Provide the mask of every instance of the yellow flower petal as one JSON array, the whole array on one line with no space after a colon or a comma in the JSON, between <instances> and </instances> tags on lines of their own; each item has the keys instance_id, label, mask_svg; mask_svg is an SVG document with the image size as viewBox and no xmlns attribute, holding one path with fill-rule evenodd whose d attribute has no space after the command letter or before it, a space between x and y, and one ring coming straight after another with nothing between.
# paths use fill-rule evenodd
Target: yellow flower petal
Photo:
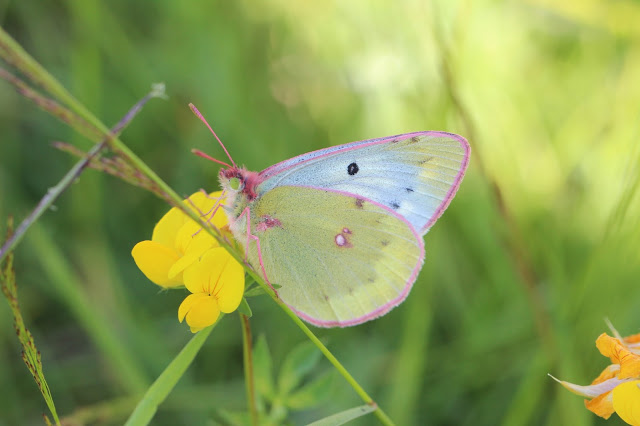
<instances>
[{"instance_id":1,"label":"yellow flower petal","mask_svg":"<svg viewBox=\"0 0 640 426\"><path fill-rule=\"evenodd\" d=\"M213 208L218 204L224 205L227 197L220 199L223 191L218 191L216 192L210 193L208 197L203 193L199 192L194 194L189 198L198 209L200 213L207 215L209 219ZM223 207L218 207L212 219L209 223L220 229L227 224L227 218L223 211Z\"/></svg>"},{"instance_id":2,"label":"yellow flower petal","mask_svg":"<svg viewBox=\"0 0 640 426\"><path fill-rule=\"evenodd\" d=\"M179 230L176 236L175 246L181 253L188 254L196 254L199 256L209 248L219 245L215 238L193 221L189 221Z\"/></svg>"},{"instance_id":3,"label":"yellow flower petal","mask_svg":"<svg viewBox=\"0 0 640 426\"><path fill-rule=\"evenodd\" d=\"M592 381L591 385L599 384L605 381L616 377L620 370L620 366L617 364L611 364L605 368L600 374L597 378Z\"/></svg>"},{"instance_id":4,"label":"yellow flower petal","mask_svg":"<svg viewBox=\"0 0 640 426\"><path fill-rule=\"evenodd\" d=\"M623 340L627 347L632 350L636 353L640 353L640 333L637 334L625 337Z\"/></svg>"},{"instance_id":5,"label":"yellow flower petal","mask_svg":"<svg viewBox=\"0 0 640 426\"><path fill-rule=\"evenodd\" d=\"M208 196L203 193L202 191L198 191L190 196L189 199L192 202L185 201L188 206L197 210L194 211L200 210L203 213L208 213L213 207L216 204L217 200L221 194L221 191L219 191L212 193Z\"/></svg>"},{"instance_id":6,"label":"yellow flower petal","mask_svg":"<svg viewBox=\"0 0 640 426\"><path fill-rule=\"evenodd\" d=\"M184 280L186 288L193 293L203 292L209 294L213 294L217 282L221 274L223 268L229 256L225 249L221 247L215 247L208 250L201 256L199 260L186 269L184 275Z\"/></svg>"},{"instance_id":7,"label":"yellow flower petal","mask_svg":"<svg viewBox=\"0 0 640 426\"><path fill-rule=\"evenodd\" d=\"M608 419L614 411L612 393L611 391L604 393L597 397L590 400L585 400L585 405L587 409L588 409L597 415L606 419Z\"/></svg>"},{"instance_id":8,"label":"yellow flower petal","mask_svg":"<svg viewBox=\"0 0 640 426\"><path fill-rule=\"evenodd\" d=\"M220 310L225 313L229 313L235 311L241 302L244 291L244 270L241 264L228 254L228 260L225 266L219 281L219 289L216 295L217 297Z\"/></svg>"},{"instance_id":9,"label":"yellow flower petal","mask_svg":"<svg viewBox=\"0 0 640 426\"><path fill-rule=\"evenodd\" d=\"M182 285L182 276L169 277L169 271L171 267L179 258L179 254L174 250L166 246L154 241L142 241L135 245L131 253L137 266L149 280L162 287L172 287Z\"/></svg>"},{"instance_id":10,"label":"yellow flower petal","mask_svg":"<svg viewBox=\"0 0 640 426\"><path fill-rule=\"evenodd\" d=\"M176 235L180 228L185 224L187 220L190 220L179 208L173 207L160 219L154 228L152 236L152 240L170 247L174 247Z\"/></svg>"},{"instance_id":11,"label":"yellow flower petal","mask_svg":"<svg viewBox=\"0 0 640 426\"><path fill-rule=\"evenodd\" d=\"M613 391L613 407L618 415L627 423L634 426L640 426L640 380L637 380L624 383L616 387Z\"/></svg>"},{"instance_id":12,"label":"yellow flower petal","mask_svg":"<svg viewBox=\"0 0 640 426\"><path fill-rule=\"evenodd\" d=\"M218 306L222 312L229 313L236 310L241 301L244 290L244 271L242 266L222 247L215 247L206 251L199 260L186 269L183 276L185 285L190 292L195 293L206 293L215 297L218 301Z\"/></svg>"},{"instance_id":13,"label":"yellow flower petal","mask_svg":"<svg viewBox=\"0 0 640 426\"><path fill-rule=\"evenodd\" d=\"M212 324L216 321L220 313L217 301L214 297L204 293L197 293L189 296L184 300L179 309L178 314L180 320L185 319L187 323L191 328L193 333Z\"/></svg>"},{"instance_id":14,"label":"yellow flower petal","mask_svg":"<svg viewBox=\"0 0 640 426\"><path fill-rule=\"evenodd\" d=\"M626 344L629 344L640 343L640 333L637 334L628 336L623 339Z\"/></svg>"},{"instance_id":15,"label":"yellow flower petal","mask_svg":"<svg viewBox=\"0 0 640 426\"><path fill-rule=\"evenodd\" d=\"M192 223L194 227L199 228L192 220L179 209L175 207L165 214L156 225L153 232L152 240L173 248L176 243L176 237L180 229L187 223ZM209 213L221 195L221 191L211 193L208 198L204 193L198 191L190 196L187 200L183 201L184 205L199 214L205 214ZM211 222L219 228L222 228L226 223L226 216L220 207Z\"/></svg>"},{"instance_id":16,"label":"yellow flower petal","mask_svg":"<svg viewBox=\"0 0 640 426\"><path fill-rule=\"evenodd\" d=\"M198 261L199 255L200 254L195 253L186 255L181 256L168 270L168 276L171 278L176 277L184 272L187 268L193 264Z\"/></svg>"},{"instance_id":17,"label":"yellow flower petal","mask_svg":"<svg viewBox=\"0 0 640 426\"><path fill-rule=\"evenodd\" d=\"M191 309L195 303L197 303L201 296L197 294L191 294L185 298L179 307L178 312L178 316L179 322L183 321L186 315Z\"/></svg>"},{"instance_id":18,"label":"yellow flower petal","mask_svg":"<svg viewBox=\"0 0 640 426\"><path fill-rule=\"evenodd\" d=\"M620 371L617 377L621 379L630 378L635 378L640 377L640 355L629 350L626 345L616 338L608 336L605 332L598 337L595 344L603 356L609 357L612 363L620 365Z\"/></svg>"}]
</instances>

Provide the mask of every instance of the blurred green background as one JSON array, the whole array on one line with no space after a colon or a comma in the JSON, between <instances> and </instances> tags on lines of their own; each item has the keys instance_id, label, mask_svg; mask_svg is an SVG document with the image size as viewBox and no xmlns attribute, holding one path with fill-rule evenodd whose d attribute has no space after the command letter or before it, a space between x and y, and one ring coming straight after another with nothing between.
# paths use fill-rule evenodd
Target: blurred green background
<instances>
[{"instance_id":1,"label":"blurred green background","mask_svg":"<svg viewBox=\"0 0 640 426\"><path fill-rule=\"evenodd\" d=\"M624 336L640 329L640 202L637 195L640 171L640 2L630 0L510 1L340 1L300 2L280 0L209 1L125 1L69 0L54 2L0 0L0 24L97 116L111 126L156 82L166 82L169 100L152 100L124 133L121 139L180 194L215 188L218 167L189 153L193 147L224 158L213 138L186 106L192 101L205 115L238 163L256 171L309 150L369 138L421 130L444 130L465 135L472 145L471 167L451 207L426 237L427 262L407 301L381 319L351 328L315 331L397 424L478 425L565 425L622 424L616 415L607 423L584 409L582 398L569 393L546 375L586 385L608 364L593 345L608 317ZM191 337L186 325L177 323L177 307L185 295L181 290L162 293L136 269L129 252L135 243L150 237L154 224L169 207L152 195L96 171L88 171L33 228L16 251L16 269L23 314L41 352L45 371L60 415L87 413L91 424L121 424L137 399ZM85 149L91 144L17 94L8 84L0 81L0 218L23 218L76 160L50 146L52 141L67 141ZM217 409L244 410L240 323L234 314L218 325L195 361L156 416L153 424L214 424ZM0 425L39 424L46 407L22 360L7 304L0 301ZM276 366L305 337L269 299L252 299L254 336L265 334ZM352 389L336 374L332 396L316 408L290 414L291 424L302 424L362 403ZM317 374L332 370L322 359ZM372 415L357 424L376 424Z\"/></svg>"}]
</instances>

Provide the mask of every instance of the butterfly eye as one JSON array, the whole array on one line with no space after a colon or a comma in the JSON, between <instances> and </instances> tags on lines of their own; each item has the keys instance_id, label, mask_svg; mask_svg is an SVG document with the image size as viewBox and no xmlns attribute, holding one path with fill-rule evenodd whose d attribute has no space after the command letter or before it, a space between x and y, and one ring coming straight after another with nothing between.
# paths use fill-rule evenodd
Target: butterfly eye
<instances>
[{"instance_id":1,"label":"butterfly eye","mask_svg":"<svg viewBox=\"0 0 640 426\"><path fill-rule=\"evenodd\" d=\"M242 183L240 179L236 177L234 177L229 179L229 185L232 190L237 191L242 189Z\"/></svg>"}]
</instances>

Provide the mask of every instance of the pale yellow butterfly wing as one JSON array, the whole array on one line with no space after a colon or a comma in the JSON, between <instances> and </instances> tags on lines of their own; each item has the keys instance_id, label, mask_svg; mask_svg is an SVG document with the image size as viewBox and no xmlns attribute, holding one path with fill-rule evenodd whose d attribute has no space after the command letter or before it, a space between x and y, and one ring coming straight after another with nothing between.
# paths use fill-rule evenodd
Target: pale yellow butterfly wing
<instances>
[{"instance_id":1,"label":"pale yellow butterfly wing","mask_svg":"<svg viewBox=\"0 0 640 426\"><path fill-rule=\"evenodd\" d=\"M254 241L249 242L249 260L256 270L261 272L259 253L269 282L282 286L278 289L279 297L303 318L317 325L327 327L359 324L384 314L405 299L423 263L424 251L422 238L410 223L392 209L367 199L337 191L295 186L278 186L268 191L251 205L251 233L259 238L260 254Z\"/></svg>"}]
</instances>

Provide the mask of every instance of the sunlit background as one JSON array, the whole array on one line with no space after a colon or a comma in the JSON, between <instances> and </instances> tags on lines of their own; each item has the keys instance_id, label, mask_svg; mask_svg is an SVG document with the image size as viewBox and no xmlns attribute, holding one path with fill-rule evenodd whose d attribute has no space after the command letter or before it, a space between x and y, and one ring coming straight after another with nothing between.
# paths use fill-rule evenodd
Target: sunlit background
<instances>
[{"instance_id":1,"label":"sunlit background","mask_svg":"<svg viewBox=\"0 0 640 426\"><path fill-rule=\"evenodd\" d=\"M584 409L583 398L570 394L546 374L587 385L607 363L593 345L608 318L623 335L640 332L640 142L640 3L631 0L374 2L363 0L309 2L281 0L225 1L0 1L0 24L102 121L113 125L156 82L166 83L169 100L152 100L121 136L124 142L180 194L216 189L217 166L189 153L195 147L222 159L224 153L186 105L192 101L207 118L237 162L255 171L307 151L351 141L421 130L443 130L467 136L472 147L471 166L452 205L425 238L428 259L407 301L379 320L347 329L313 329L398 425L567 425L622 424L615 415L607 423ZM25 319L42 353L45 372L60 414L94 424L122 424L138 398L191 337L188 327L177 322L177 308L186 292L161 292L136 269L129 252L135 243L150 237L154 224L169 207L153 195L95 171L88 171L32 229L16 252L17 283ZM0 82L0 230L9 214L21 221L76 160L52 147L51 141L67 141L87 150L91 144ZM156 416L153 424L217 424L222 412L245 410L240 323L236 314L224 318ZM0 304L0 425L41 424L46 407L23 362L7 303ZM253 336L265 335L277 371L284 358L306 336L266 297L251 299ZM303 424L362 403L341 376L335 375L331 395L313 408L289 413L290 424ZM332 371L323 359L312 375ZM357 424L376 424L371 415Z\"/></svg>"}]
</instances>

